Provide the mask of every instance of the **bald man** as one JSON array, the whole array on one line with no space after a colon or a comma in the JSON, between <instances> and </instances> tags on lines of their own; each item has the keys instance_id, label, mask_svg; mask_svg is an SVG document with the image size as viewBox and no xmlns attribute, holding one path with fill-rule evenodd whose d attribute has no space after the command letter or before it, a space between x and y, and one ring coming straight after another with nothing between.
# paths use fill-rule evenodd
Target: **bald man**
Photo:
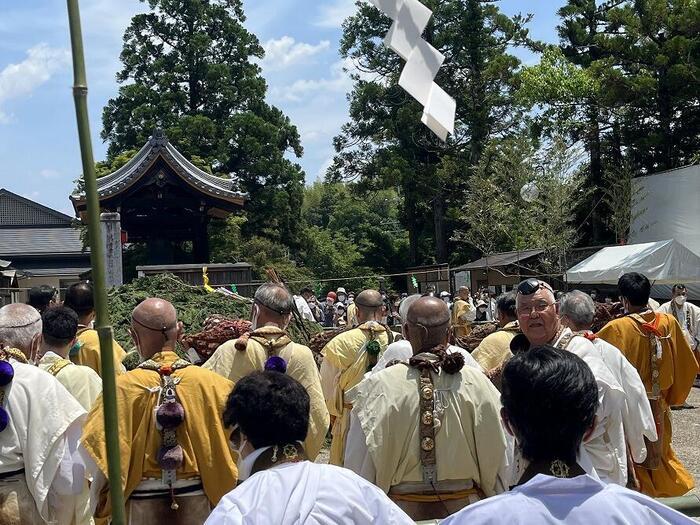
<instances>
[{"instance_id":1,"label":"bald man","mask_svg":"<svg viewBox=\"0 0 700 525\"><path fill-rule=\"evenodd\" d=\"M345 399L346 393L361 381L365 373L373 368L388 345L393 342L393 335L390 329L381 323L383 302L381 294L375 290L365 290L356 296L358 327L343 332L331 339L322 350L323 360L321 367L321 379L324 396L332 421L332 441L329 463L342 466L346 438L349 425L349 415L352 407Z\"/></svg>"},{"instance_id":2,"label":"bald man","mask_svg":"<svg viewBox=\"0 0 700 525\"><path fill-rule=\"evenodd\" d=\"M294 301L293 296L284 285L276 283L266 283L259 287L255 294L251 318L253 331L238 339L229 341L220 346L203 367L219 374L235 383L252 372L264 370L267 360L274 355L285 360L287 374L302 384L309 394L310 400L309 427L304 447L307 456L311 461L315 460L324 442L329 426L329 415L322 391L319 371L312 353L308 347L293 342L286 331L291 318Z\"/></svg>"},{"instance_id":3,"label":"bald man","mask_svg":"<svg viewBox=\"0 0 700 525\"><path fill-rule=\"evenodd\" d=\"M182 331L182 323L178 322L175 308L168 302L161 299L146 299L133 310L130 332L143 362L136 369L117 377L117 398L119 417L122 482L130 525L151 524L157 522L179 525L203 523L220 498L236 486L237 472L221 417L233 385L230 381L210 371L194 366L178 357L174 350ZM83 446L96 465L95 479L92 488L96 519L107 520L112 512L106 478L107 468L102 401L101 397L89 415L83 436ZM158 459L167 450L170 464Z\"/></svg>"},{"instance_id":4,"label":"bald man","mask_svg":"<svg viewBox=\"0 0 700 525\"><path fill-rule=\"evenodd\" d=\"M409 307L403 331L412 348L413 357L409 362L391 366L369 377L347 394L353 405L344 465L381 488L414 520L440 519L485 496L502 492L506 458L506 438L501 425L499 393L482 372L472 366L464 366L464 355L448 346L450 330L450 315L447 305L438 297L422 297Z\"/></svg>"}]
</instances>

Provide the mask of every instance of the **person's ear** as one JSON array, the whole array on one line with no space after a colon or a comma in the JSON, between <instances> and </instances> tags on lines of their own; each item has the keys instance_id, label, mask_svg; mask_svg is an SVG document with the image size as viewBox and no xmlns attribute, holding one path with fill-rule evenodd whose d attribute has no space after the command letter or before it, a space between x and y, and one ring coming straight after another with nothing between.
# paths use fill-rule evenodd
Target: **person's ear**
<instances>
[{"instance_id":1,"label":"person's ear","mask_svg":"<svg viewBox=\"0 0 700 525\"><path fill-rule=\"evenodd\" d=\"M503 406L500 411L501 418L503 427L511 436L515 437L515 434L510 424L506 410Z\"/></svg>"},{"instance_id":2,"label":"person's ear","mask_svg":"<svg viewBox=\"0 0 700 525\"><path fill-rule=\"evenodd\" d=\"M183 335L184 329L184 325L182 321L178 321L177 324L177 340L180 341Z\"/></svg>"},{"instance_id":3,"label":"person's ear","mask_svg":"<svg viewBox=\"0 0 700 525\"><path fill-rule=\"evenodd\" d=\"M32 339L30 346L30 356L28 356L32 362L37 359L38 353L43 337L42 333L37 333Z\"/></svg>"},{"instance_id":4,"label":"person's ear","mask_svg":"<svg viewBox=\"0 0 700 525\"><path fill-rule=\"evenodd\" d=\"M598 422L597 419L599 418L595 415L594 419L589 428L585 433L582 441L583 443L587 442L590 437L591 437L597 426Z\"/></svg>"}]
</instances>

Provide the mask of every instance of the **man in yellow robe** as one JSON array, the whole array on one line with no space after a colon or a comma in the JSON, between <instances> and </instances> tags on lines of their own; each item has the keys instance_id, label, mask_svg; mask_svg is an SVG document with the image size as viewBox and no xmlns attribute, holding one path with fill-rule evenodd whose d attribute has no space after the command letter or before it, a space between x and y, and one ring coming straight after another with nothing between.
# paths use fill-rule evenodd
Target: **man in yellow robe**
<instances>
[{"instance_id":1,"label":"man in yellow robe","mask_svg":"<svg viewBox=\"0 0 700 525\"><path fill-rule=\"evenodd\" d=\"M372 375L355 387L348 395L353 403L351 426L347 440L344 465L381 488L414 520L441 519L480 499L503 491L507 463L505 434L501 424L499 393L482 372L465 364L462 353L448 353L449 311L443 301L434 297L422 297L409 306L404 332L413 350L413 356L408 364L397 364Z\"/></svg>"},{"instance_id":2,"label":"man in yellow robe","mask_svg":"<svg viewBox=\"0 0 700 525\"><path fill-rule=\"evenodd\" d=\"M376 364L379 357L393 340L393 336L390 330L379 322L381 318L383 302L380 293L375 290L365 290L356 296L358 327L341 333L329 341L322 350L323 360L321 367L321 376L323 392L332 420L332 441L329 463L342 466L346 438L349 425L349 415L352 407L345 399L345 394L362 380L364 374Z\"/></svg>"},{"instance_id":3,"label":"man in yellow robe","mask_svg":"<svg viewBox=\"0 0 700 525\"><path fill-rule=\"evenodd\" d=\"M265 369L267 360L273 356L278 356L285 360L287 374L301 383L308 392L311 402L308 434L304 446L307 456L313 461L319 453L328 431L330 419L323 395L319 371L312 353L308 347L293 342L285 331L290 321L293 304L293 297L284 286L276 283L268 283L259 287L255 295L252 318L253 332L237 340L229 341L220 346L203 367L217 373L235 383L252 372Z\"/></svg>"},{"instance_id":4,"label":"man in yellow robe","mask_svg":"<svg viewBox=\"0 0 700 525\"><path fill-rule=\"evenodd\" d=\"M484 338L476 349L472 352L472 356L482 367L486 371L492 370L502 365L513 355L510 349L510 342L520 331L517 318L516 305L516 291L511 291L498 297L496 301L496 308L498 315L498 321L499 329L493 333Z\"/></svg>"},{"instance_id":5,"label":"man in yellow robe","mask_svg":"<svg viewBox=\"0 0 700 525\"><path fill-rule=\"evenodd\" d=\"M618 280L618 288L624 306L629 315L609 322L598 334L604 340L620 349L631 364L637 369L650 398L659 397L661 416L657 422L661 437L661 465L653 470L635 464L635 470L642 492L653 497L670 497L683 495L695 486L692 475L687 471L675 454L672 447L672 429L669 407L683 403L687 397L698 369L698 365L679 324L672 315L651 311L647 305L651 286L647 277L636 273L627 273Z\"/></svg>"},{"instance_id":6,"label":"man in yellow robe","mask_svg":"<svg viewBox=\"0 0 700 525\"><path fill-rule=\"evenodd\" d=\"M127 523L134 525L161 523L177 525L202 524L223 495L234 488L237 480L237 471L221 416L233 384L223 377L179 359L174 349L182 330L174 306L162 299L147 299L134 309L131 329L138 351L144 361L136 369L116 377L122 483L126 500ZM108 483L103 406L101 397L89 415L83 434L83 446L97 467L92 489L95 518L105 520L112 514Z\"/></svg>"},{"instance_id":7,"label":"man in yellow robe","mask_svg":"<svg viewBox=\"0 0 700 525\"><path fill-rule=\"evenodd\" d=\"M458 294L452 306L451 324L454 337L457 338L466 337L471 331L471 326L476 316L476 309L472 300L469 288L467 286L463 286L458 289Z\"/></svg>"},{"instance_id":8,"label":"man in yellow robe","mask_svg":"<svg viewBox=\"0 0 700 525\"><path fill-rule=\"evenodd\" d=\"M67 290L64 305L75 311L79 318L79 327L76 341L69 353L70 360L76 364L90 367L102 378L100 345L97 331L91 328L95 315L92 283L85 281L71 285ZM113 342L114 369L117 375L125 372L122 361L127 354L115 339Z\"/></svg>"},{"instance_id":9,"label":"man in yellow robe","mask_svg":"<svg viewBox=\"0 0 700 525\"><path fill-rule=\"evenodd\" d=\"M42 316L42 335L39 350L40 359L38 363L39 368L46 371L55 377L83 407L86 411L90 410L102 391L102 382L98 374L88 366L76 365L67 359L68 353L75 340L78 323L78 318L74 311L66 307L58 306L46 310Z\"/></svg>"}]
</instances>

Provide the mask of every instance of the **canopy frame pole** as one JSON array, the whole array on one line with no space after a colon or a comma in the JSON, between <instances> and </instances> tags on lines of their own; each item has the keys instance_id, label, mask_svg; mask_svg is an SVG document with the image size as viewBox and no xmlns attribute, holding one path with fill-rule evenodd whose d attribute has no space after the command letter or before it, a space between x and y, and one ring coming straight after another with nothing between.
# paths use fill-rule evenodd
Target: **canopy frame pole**
<instances>
[{"instance_id":1,"label":"canopy frame pole","mask_svg":"<svg viewBox=\"0 0 700 525\"><path fill-rule=\"evenodd\" d=\"M79 8L79 0L67 0L74 78L73 95L74 99L87 205L87 214L96 319L96 328L100 342L101 370L103 385L103 403L109 486L112 513L110 522L114 525L125 525L125 511L121 475L115 373L112 342L113 332L108 320L107 297L105 284L104 257L102 246L100 226L100 209L97 191L94 159L91 141L87 100L88 91Z\"/></svg>"}]
</instances>

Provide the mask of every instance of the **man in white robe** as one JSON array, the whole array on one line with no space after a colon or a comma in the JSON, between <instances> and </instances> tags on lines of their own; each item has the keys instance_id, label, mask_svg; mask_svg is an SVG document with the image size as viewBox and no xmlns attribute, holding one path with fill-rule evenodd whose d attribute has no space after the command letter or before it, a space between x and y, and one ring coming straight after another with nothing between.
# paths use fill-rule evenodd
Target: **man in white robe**
<instances>
[{"instance_id":1,"label":"man in white robe","mask_svg":"<svg viewBox=\"0 0 700 525\"><path fill-rule=\"evenodd\" d=\"M673 315L679 323L686 338L697 359L700 357L700 307L688 302L687 301L687 289L685 285L681 284L675 284L672 289L672 296L671 301L664 303L657 311Z\"/></svg>"},{"instance_id":2,"label":"man in white robe","mask_svg":"<svg viewBox=\"0 0 700 525\"><path fill-rule=\"evenodd\" d=\"M449 352L447 346L450 324L450 314L445 303L435 297L424 297L411 304L403 330L414 351L410 362L393 366L370 376L350 391L349 398L353 405L344 465L378 486L415 520L438 519L483 497L500 492L504 489L503 474L507 465L506 442L499 416L500 404L498 392L479 368L464 366L464 357L460 351Z\"/></svg>"},{"instance_id":3,"label":"man in white robe","mask_svg":"<svg viewBox=\"0 0 700 525\"><path fill-rule=\"evenodd\" d=\"M222 498L207 520L206 525L270 524L279 525L293 525L305 523L344 525L413 525L413 521L406 515L380 490L349 470L330 465L311 463L306 457L302 444L307 434L310 402L308 394L302 385L287 375L271 371L251 373L237 383L228 399L224 415L224 425L233 429L231 436L232 446L239 456L238 465L241 484Z\"/></svg>"},{"instance_id":4,"label":"man in white robe","mask_svg":"<svg viewBox=\"0 0 700 525\"><path fill-rule=\"evenodd\" d=\"M653 443L658 438L652 411L648 399L645 387L636 369L632 366L619 349L597 336L590 330L595 314L595 306L590 296L578 290L574 290L563 297L559 307L559 312L562 324L589 340L598 351L603 360L625 392L625 399L622 412L622 416L625 439L634 463L641 463L646 459L647 451L644 437ZM620 471L621 476L626 470L629 476L634 474L634 469L627 468ZM636 487L636 483L631 484Z\"/></svg>"},{"instance_id":5,"label":"man in white robe","mask_svg":"<svg viewBox=\"0 0 700 525\"><path fill-rule=\"evenodd\" d=\"M595 471L602 481L615 483L625 486L627 482L627 460L623 426L623 414L625 399L625 391L616 379L591 341L574 333L562 324L558 315L558 306L551 285L532 277L520 283L517 288L516 306L520 328L532 347L548 344L572 352L581 358L591 369L598 385L599 402L596 427L583 443L579 460L589 473Z\"/></svg>"},{"instance_id":6,"label":"man in white robe","mask_svg":"<svg viewBox=\"0 0 700 525\"><path fill-rule=\"evenodd\" d=\"M513 434L529 465L515 488L509 492L474 504L446 519L440 525L497 525L515 523L522 525L582 525L601 524L692 525L694 521L646 496L614 484L607 485L587 474L576 460L576 453L585 435L591 432L595 423L598 387L589 367L573 353L548 346L541 346L518 354L504 366L502 394L504 426Z\"/></svg>"},{"instance_id":7,"label":"man in white robe","mask_svg":"<svg viewBox=\"0 0 700 525\"><path fill-rule=\"evenodd\" d=\"M9 384L0 388L1 406L8 414L8 425L0 434L0 523L19 523L23 525L43 525L47 522L58 525L82 525L90 521L76 521L76 507L86 479L85 468L77 449L86 412L56 378L27 362L26 355L35 356L41 335L42 325L38 312L29 305L11 304L0 309L0 359L10 364L14 370L14 376Z\"/></svg>"}]
</instances>

